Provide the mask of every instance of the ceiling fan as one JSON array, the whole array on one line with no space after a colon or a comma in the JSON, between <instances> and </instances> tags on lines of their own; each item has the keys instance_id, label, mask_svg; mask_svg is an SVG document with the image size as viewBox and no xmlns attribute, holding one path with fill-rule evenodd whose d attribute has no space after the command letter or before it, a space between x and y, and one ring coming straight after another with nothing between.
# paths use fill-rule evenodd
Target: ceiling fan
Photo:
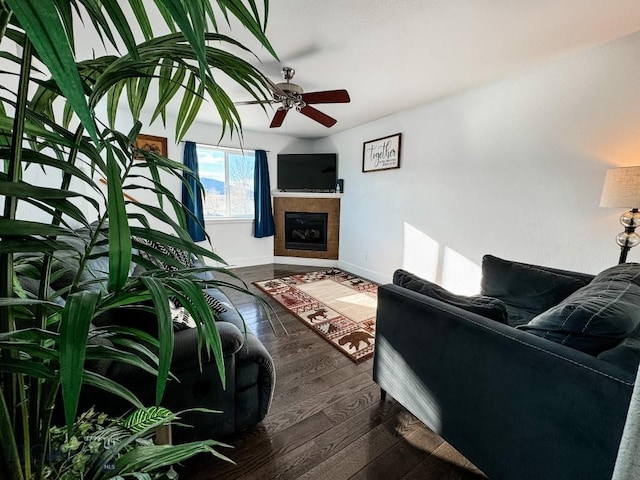
<instances>
[{"instance_id":1,"label":"ceiling fan","mask_svg":"<svg viewBox=\"0 0 640 480\"><path fill-rule=\"evenodd\" d=\"M291 81L295 73L295 69L288 67L282 67L282 74L285 81L277 84L270 82L271 86L273 99L265 101L255 101L237 102L236 105L260 104L264 103L275 104L281 104L278 108L270 124L270 128L280 127L283 123L288 111L294 108L304 115L327 127L333 126L337 120L311 106L313 104L346 103L350 103L350 98L347 90L330 90L304 93L303 88Z\"/></svg>"}]
</instances>

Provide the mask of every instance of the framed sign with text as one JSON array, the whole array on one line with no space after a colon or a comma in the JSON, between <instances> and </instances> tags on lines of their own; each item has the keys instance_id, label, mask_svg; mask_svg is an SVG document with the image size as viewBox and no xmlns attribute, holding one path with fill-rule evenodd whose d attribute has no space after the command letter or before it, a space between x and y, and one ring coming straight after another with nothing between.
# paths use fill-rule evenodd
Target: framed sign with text
<instances>
[{"instance_id":1,"label":"framed sign with text","mask_svg":"<svg viewBox=\"0 0 640 480\"><path fill-rule=\"evenodd\" d=\"M362 172L368 172L382 170L394 169L400 167L401 132L393 135L369 141L363 144L363 163Z\"/></svg>"}]
</instances>

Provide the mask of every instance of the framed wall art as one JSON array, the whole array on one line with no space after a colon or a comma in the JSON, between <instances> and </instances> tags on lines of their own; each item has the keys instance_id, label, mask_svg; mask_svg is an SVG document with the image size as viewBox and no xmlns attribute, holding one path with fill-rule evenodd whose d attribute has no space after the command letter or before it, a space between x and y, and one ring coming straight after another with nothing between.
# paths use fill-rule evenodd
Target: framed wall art
<instances>
[{"instance_id":1,"label":"framed wall art","mask_svg":"<svg viewBox=\"0 0 640 480\"><path fill-rule=\"evenodd\" d=\"M139 134L134 143L137 149L142 149L150 151L167 158L167 138L165 137L156 136L144 134ZM144 158L137 154L133 158L139 159Z\"/></svg>"},{"instance_id":2,"label":"framed wall art","mask_svg":"<svg viewBox=\"0 0 640 480\"><path fill-rule=\"evenodd\" d=\"M396 134L369 141L363 143L363 162L362 171L367 172L400 168L401 133Z\"/></svg>"}]
</instances>

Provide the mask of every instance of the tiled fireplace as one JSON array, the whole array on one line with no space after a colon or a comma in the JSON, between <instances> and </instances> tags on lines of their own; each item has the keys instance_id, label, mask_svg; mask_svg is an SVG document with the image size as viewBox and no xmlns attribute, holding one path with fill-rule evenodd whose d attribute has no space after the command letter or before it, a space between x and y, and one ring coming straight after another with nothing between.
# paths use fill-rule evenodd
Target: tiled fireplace
<instances>
[{"instance_id":1,"label":"tiled fireplace","mask_svg":"<svg viewBox=\"0 0 640 480\"><path fill-rule=\"evenodd\" d=\"M273 203L274 207L274 219L276 230L274 241L274 256L282 256L337 260L339 243L340 203L340 194L284 193L274 192Z\"/></svg>"}]
</instances>

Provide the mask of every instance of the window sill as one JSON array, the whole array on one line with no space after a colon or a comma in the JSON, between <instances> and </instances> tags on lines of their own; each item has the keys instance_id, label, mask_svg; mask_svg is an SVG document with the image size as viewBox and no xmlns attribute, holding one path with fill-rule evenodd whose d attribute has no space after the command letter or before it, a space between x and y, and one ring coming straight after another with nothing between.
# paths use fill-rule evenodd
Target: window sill
<instances>
[{"instance_id":1,"label":"window sill","mask_svg":"<svg viewBox=\"0 0 640 480\"><path fill-rule=\"evenodd\" d=\"M255 218L244 218L222 217L216 218L212 217L210 218L205 218L205 224L213 224L217 225L222 224L240 224L253 223Z\"/></svg>"}]
</instances>

